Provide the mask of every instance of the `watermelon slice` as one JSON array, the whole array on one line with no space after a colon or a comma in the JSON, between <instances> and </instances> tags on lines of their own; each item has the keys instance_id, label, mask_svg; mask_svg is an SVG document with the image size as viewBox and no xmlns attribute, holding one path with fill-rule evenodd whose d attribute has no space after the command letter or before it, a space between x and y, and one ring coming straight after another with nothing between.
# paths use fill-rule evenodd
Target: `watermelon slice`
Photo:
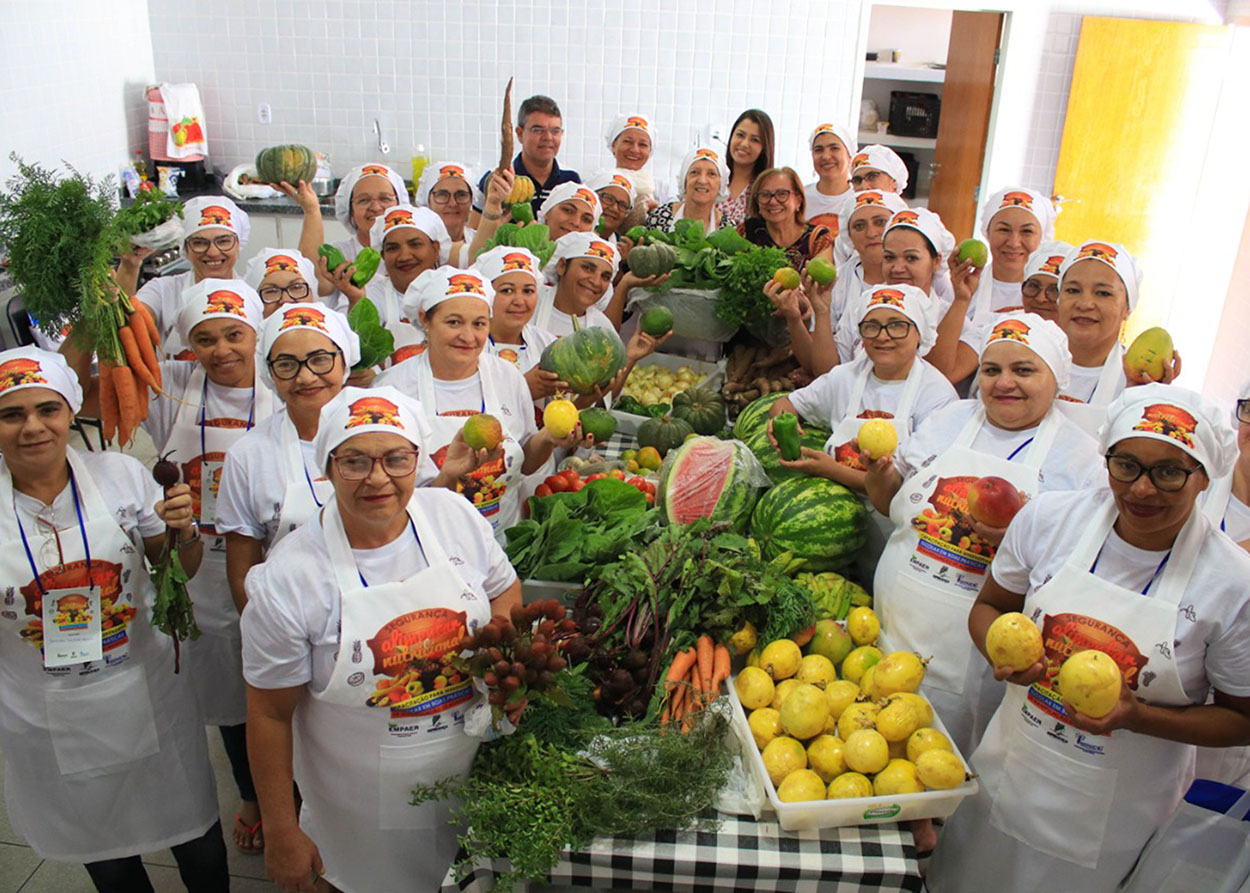
<instances>
[{"instance_id":1,"label":"watermelon slice","mask_svg":"<svg viewBox=\"0 0 1250 893\"><path fill-rule=\"evenodd\" d=\"M660 499L669 523L686 524L701 518L730 522L739 530L745 528L758 495L756 467L758 462L746 445L736 440L722 440L708 435L692 438L673 451L667 462L660 486Z\"/></svg>"}]
</instances>

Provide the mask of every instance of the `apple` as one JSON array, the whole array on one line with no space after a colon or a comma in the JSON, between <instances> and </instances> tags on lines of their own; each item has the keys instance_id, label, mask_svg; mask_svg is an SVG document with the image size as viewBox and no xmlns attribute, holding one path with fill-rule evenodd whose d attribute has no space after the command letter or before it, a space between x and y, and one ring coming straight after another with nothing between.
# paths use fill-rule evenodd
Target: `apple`
<instances>
[{"instance_id":1,"label":"apple","mask_svg":"<svg viewBox=\"0 0 1250 893\"><path fill-rule=\"evenodd\" d=\"M967 495L968 511L975 520L989 527L1005 529L1016 514L1023 506L1024 500L1017 488L1003 478L995 476L987 476L979 479L970 486Z\"/></svg>"},{"instance_id":2,"label":"apple","mask_svg":"<svg viewBox=\"0 0 1250 893\"><path fill-rule=\"evenodd\" d=\"M836 666L840 666L847 656L854 648L853 641L842 625L832 619L819 620L815 625L814 633L808 647L808 652L812 654L818 654L827 658Z\"/></svg>"},{"instance_id":3,"label":"apple","mask_svg":"<svg viewBox=\"0 0 1250 893\"><path fill-rule=\"evenodd\" d=\"M959 244L957 257L960 262L970 260L975 268L983 268L989 260L988 248L984 242L974 238L969 238Z\"/></svg>"}]
</instances>

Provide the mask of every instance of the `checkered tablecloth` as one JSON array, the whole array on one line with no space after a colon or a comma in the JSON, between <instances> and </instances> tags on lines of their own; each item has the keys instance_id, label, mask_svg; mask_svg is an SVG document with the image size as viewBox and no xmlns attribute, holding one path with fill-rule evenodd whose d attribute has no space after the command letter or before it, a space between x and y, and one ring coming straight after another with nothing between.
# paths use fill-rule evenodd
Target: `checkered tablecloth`
<instances>
[{"instance_id":1,"label":"checkered tablecloth","mask_svg":"<svg viewBox=\"0 0 1250 893\"><path fill-rule=\"evenodd\" d=\"M865 890L923 890L912 834L905 825L886 824L807 831L784 831L773 821L717 814L721 826L713 831L660 831L641 839L596 838L584 851L566 852L548 880L551 885L604 889L687 890L691 889L819 891L823 893L848 893ZM495 866L482 864L459 883L448 873L441 888L443 893L492 890Z\"/></svg>"}]
</instances>

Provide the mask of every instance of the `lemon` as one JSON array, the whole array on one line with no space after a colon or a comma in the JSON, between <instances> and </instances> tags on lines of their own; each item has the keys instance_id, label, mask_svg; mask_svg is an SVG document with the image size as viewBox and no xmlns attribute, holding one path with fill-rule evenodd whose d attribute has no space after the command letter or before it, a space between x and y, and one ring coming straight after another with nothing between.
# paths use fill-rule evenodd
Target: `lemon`
<instances>
[{"instance_id":1,"label":"lemon","mask_svg":"<svg viewBox=\"0 0 1250 893\"><path fill-rule=\"evenodd\" d=\"M839 680L828 684L825 688L826 699L829 705L831 719L838 720L847 707L854 703L860 693L860 689L855 683L848 680Z\"/></svg>"},{"instance_id":2,"label":"lemon","mask_svg":"<svg viewBox=\"0 0 1250 893\"><path fill-rule=\"evenodd\" d=\"M823 734L814 739L807 748L807 756L809 767L820 776L826 784L830 782L838 776L847 771L844 755L844 742L840 738L827 734Z\"/></svg>"},{"instance_id":3,"label":"lemon","mask_svg":"<svg viewBox=\"0 0 1250 893\"><path fill-rule=\"evenodd\" d=\"M823 690L827 689L828 684L837 680L835 667L828 658L818 654L810 654L802 658L799 669L795 677L801 682L812 684Z\"/></svg>"},{"instance_id":4,"label":"lemon","mask_svg":"<svg viewBox=\"0 0 1250 893\"><path fill-rule=\"evenodd\" d=\"M860 449L869 455L873 460L893 454L898 445L898 433L892 422L886 419L874 418L863 423L858 431L857 438Z\"/></svg>"},{"instance_id":5,"label":"lemon","mask_svg":"<svg viewBox=\"0 0 1250 893\"><path fill-rule=\"evenodd\" d=\"M876 729L885 737L888 742L905 742L921 725L921 719L910 704L901 700L895 700L887 704L876 717Z\"/></svg>"},{"instance_id":6,"label":"lemon","mask_svg":"<svg viewBox=\"0 0 1250 893\"><path fill-rule=\"evenodd\" d=\"M817 773L809 769L799 769L786 776L778 787L777 794L779 800L786 802L821 800L825 799L826 784Z\"/></svg>"},{"instance_id":7,"label":"lemon","mask_svg":"<svg viewBox=\"0 0 1250 893\"><path fill-rule=\"evenodd\" d=\"M768 743L762 752L762 758L767 772L774 785L779 785L784 778L792 772L806 767L806 752L802 744L793 738L778 736Z\"/></svg>"},{"instance_id":8,"label":"lemon","mask_svg":"<svg viewBox=\"0 0 1250 893\"><path fill-rule=\"evenodd\" d=\"M828 717L829 707L823 691L813 685L796 682L796 686L784 700L780 709L781 722L787 734L801 740L813 738L824 731Z\"/></svg>"},{"instance_id":9,"label":"lemon","mask_svg":"<svg viewBox=\"0 0 1250 893\"><path fill-rule=\"evenodd\" d=\"M827 794L828 799L844 799L869 797L873 796L873 787L868 778L857 772L847 772L837 777L830 785Z\"/></svg>"},{"instance_id":10,"label":"lemon","mask_svg":"<svg viewBox=\"0 0 1250 893\"><path fill-rule=\"evenodd\" d=\"M787 679L795 675L800 667L803 655L798 645L790 639L781 639L771 643L766 646L760 656L759 666L775 681Z\"/></svg>"},{"instance_id":11,"label":"lemon","mask_svg":"<svg viewBox=\"0 0 1250 893\"><path fill-rule=\"evenodd\" d=\"M933 708L925 698L915 693L907 692L900 692L888 696L887 701L902 700L910 704L916 711L921 720L921 728L932 725L934 717Z\"/></svg>"},{"instance_id":12,"label":"lemon","mask_svg":"<svg viewBox=\"0 0 1250 893\"><path fill-rule=\"evenodd\" d=\"M838 731L843 740L847 740L850 734L859 729L875 729L876 717L880 710L879 706L871 702L857 702L846 708L838 721Z\"/></svg>"},{"instance_id":13,"label":"lemon","mask_svg":"<svg viewBox=\"0 0 1250 893\"><path fill-rule=\"evenodd\" d=\"M884 655L881 650L871 645L865 645L856 648L847 656L842 665L842 677L859 685L867 669L879 662Z\"/></svg>"},{"instance_id":14,"label":"lemon","mask_svg":"<svg viewBox=\"0 0 1250 893\"><path fill-rule=\"evenodd\" d=\"M887 655L873 667L874 673L874 686L878 696L884 697L899 692L915 692L919 687L925 675L925 663L916 653L904 651L896 651Z\"/></svg>"},{"instance_id":15,"label":"lemon","mask_svg":"<svg viewBox=\"0 0 1250 893\"><path fill-rule=\"evenodd\" d=\"M853 608L846 618L846 628L856 646L873 644L879 636L880 630L880 623L878 617L872 609L864 606Z\"/></svg>"},{"instance_id":16,"label":"lemon","mask_svg":"<svg viewBox=\"0 0 1250 893\"><path fill-rule=\"evenodd\" d=\"M774 685L772 679L763 670L756 667L745 667L735 680L735 690L744 707L749 710L753 710L767 706L772 702L774 695Z\"/></svg>"},{"instance_id":17,"label":"lemon","mask_svg":"<svg viewBox=\"0 0 1250 893\"><path fill-rule=\"evenodd\" d=\"M1066 700L1081 713L1094 718L1100 718L1110 713L1119 700L1123 683L1122 673L1115 661L1104 652L1095 650L1085 650L1076 653L1066 659L1060 669L1057 680L1059 691Z\"/></svg>"},{"instance_id":18,"label":"lemon","mask_svg":"<svg viewBox=\"0 0 1250 893\"><path fill-rule=\"evenodd\" d=\"M885 738L877 731L870 729L858 729L845 739L844 756L849 769L866 774L873 774L885 768L889 761L888 744Z\"/></svg>"},{"instance_id":19,"label":"lemon","mask_svg":"<svg viewBox=\"0 0 1250 893\"><path fill-rule=\"evenodd\" d=\"M764 707L753 711L748 718L748 724L758 749L762 750L782 732L780 713L776 710L769 707Z\"/></svg>"},{"instance_id":20,"label":"lemon","mask_svg":"<svg viewBox=\"0 0 1250 893\"><path fill-rule=\"evenodd\" d=\"M935 749L921 753L915 764L919 779L928 789L945 790L957 787L965 781L966 777L965 767L957 755L948 751Z\"/></svg>"},{"instance_id":21,"label":"lemon","mask_svg":"<svg viewBox=\"0 0 1250 893\"><path fill-rule=\"evenodd\" d=\"M916 763L922 754L931 750L942 750L948 752L953 752L953 746L947 737L941 731L931 728L922 728L913 733L907 740L907 758Z\"/></svg>"},{"instance_id":22,"label":"lemon","mask_svg":"<svg viewBox=\"0 0 1250 893\"><path fill-rule=\"evenodd\" d=\"M877 773L873 782L874 794L878 796L895 796L903 794L923 793L925 786L917 775L917 766L904 759L891 759L883 770Z\"/></svg>"}]
</instances>

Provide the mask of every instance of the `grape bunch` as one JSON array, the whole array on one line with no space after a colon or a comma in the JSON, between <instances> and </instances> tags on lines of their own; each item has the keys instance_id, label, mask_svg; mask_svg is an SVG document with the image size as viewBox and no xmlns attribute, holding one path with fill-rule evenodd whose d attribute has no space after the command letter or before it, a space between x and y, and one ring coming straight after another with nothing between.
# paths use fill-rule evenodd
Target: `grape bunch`
<instances>
[{"instance_id":1,"label":"grape bunch","mask_svg":"<svg viewBox=\"0 0 1250 893\"><path fill-rule=\"evenodd\" d=\"M496 719L505 713L515 723L526 705L529 692L546 690L552 686L555 675L570 663L563 652L570 643L579 638L577 622L567 617L565 607L556 599L512 607L510 618L495 616L473 635L465 636L460 642L461 652L471 652L463 661L464 669L483 680L488 689L488 699Z\"/></svg>"}]
</instances>

